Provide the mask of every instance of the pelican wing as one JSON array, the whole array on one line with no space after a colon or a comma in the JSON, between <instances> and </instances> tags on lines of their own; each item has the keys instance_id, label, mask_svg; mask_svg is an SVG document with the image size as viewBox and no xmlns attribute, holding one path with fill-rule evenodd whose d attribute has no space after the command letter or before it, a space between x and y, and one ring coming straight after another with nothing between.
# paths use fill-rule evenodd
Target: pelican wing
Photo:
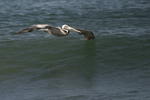
<instances>
[{"instance_id":1,"label":"pelican wing","mask_svg":"<svg viewBox=\"0 0 150 100\"><path fill-rule=\"evenodd\" d=\"M91 31L84 29L75 28L75 29L80 31L81 33L78 34L83 34L85 36L86 40L90 40L93 39L93 41L95 37L92 31Z\"/></svg>"},{"instance_id":2,"label":"pelican wing","mask_svg":"<svg viewBox=\"0 0 150 100\"><path fill-rule=\"evenodd\" d=\"M51 25L45 24L40 24L42 25L38 24L40 25L32 25L31 27L27 28L24 29L20 31L15 33L15 34L24 33L30 32L38 30L47 29L45 28Z\"/></svg>"}]
</instances>

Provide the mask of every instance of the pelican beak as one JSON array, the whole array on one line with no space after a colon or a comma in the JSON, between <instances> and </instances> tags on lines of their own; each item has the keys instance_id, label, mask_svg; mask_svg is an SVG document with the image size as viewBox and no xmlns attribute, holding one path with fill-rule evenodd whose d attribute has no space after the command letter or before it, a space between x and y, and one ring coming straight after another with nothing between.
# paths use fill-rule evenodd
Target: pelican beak
<instances>
[{"instance_id":1,"label":"pelican beak","mask_svg":"<svg viewBox=\"0 0 150 100\"><path fill-rule=\"evenodd\" d=\"M81 31L76 30L76 29L69 26L66 26L68 27L64 27L68 30L73 31L79 33L81 33Z\"/></svg>"}]
</instances>

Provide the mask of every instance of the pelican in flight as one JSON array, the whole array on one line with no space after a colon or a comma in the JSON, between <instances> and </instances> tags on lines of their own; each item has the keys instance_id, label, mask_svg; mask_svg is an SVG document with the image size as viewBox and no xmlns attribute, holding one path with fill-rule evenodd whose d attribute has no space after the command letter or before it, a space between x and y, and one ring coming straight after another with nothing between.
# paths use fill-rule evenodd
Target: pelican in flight
<instances>
[{"instance_id":1,"label":"pelican in flight","mask_svg":"<svg viewBox=\"0 0 150 100\"><path fill-rule=\"evenodd\" d=\"M37 30L41 30L45 32L46 33L48 33L52 35L60 37L58 36L64 36L68 35L70 31L72 31L76 32L80 34L83 34L85 36L85 40L90 40L95 38L94 34L90 31L85 29L74 28L67 25L62 25L61 27L57 27L51 26L47 24L36 24L38 25L33 25L28 28L26 28L20 31L15 33L15 34L24 33L31 32Z\"/></svg>"}]
</instances>

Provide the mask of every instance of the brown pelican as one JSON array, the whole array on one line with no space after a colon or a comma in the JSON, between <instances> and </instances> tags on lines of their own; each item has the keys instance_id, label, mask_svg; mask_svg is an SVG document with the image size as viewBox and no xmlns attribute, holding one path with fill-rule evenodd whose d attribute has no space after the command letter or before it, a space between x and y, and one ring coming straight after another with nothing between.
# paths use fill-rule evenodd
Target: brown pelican
<instances>
[{"instance_id":1,"label":"brown pelican","mask_svg":"<svg viewBox=\"0 0 150 100\"><path fill-rule=\"evenodd\" d=\"M73 28L67 25L63 25L60 27L54 27L47 24L40 24L36 25L32 25L31 27L27 28L24 29L20 31L15 33L15 34L24 33L31 32L37 30L41 30L45 32L46 33L48 33L55 36L64 36L68 35L70 31L72 31L76 32L80 34L83 34L85 36L86 40L90 40L95 38L94 34L90 31L85 29Z\"/></svg>"}]
</instances>

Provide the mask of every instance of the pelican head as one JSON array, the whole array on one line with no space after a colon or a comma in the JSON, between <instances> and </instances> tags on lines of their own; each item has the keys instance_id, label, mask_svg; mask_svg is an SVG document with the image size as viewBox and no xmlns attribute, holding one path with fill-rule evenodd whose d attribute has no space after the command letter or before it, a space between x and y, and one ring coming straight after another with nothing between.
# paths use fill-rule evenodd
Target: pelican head
<instances>
[{"instance_id":1,"label":"pelican head","mask_svg":"<svg viewBox=\"0 0 150 100\"><path fill-rule=\"evenodd\" d=\"M62 29L64 30L73 31L78 33L82 33L80 31L76 30L76 29L71 27L67 25L62 25Z\"/></svg>"}]
</instances>

